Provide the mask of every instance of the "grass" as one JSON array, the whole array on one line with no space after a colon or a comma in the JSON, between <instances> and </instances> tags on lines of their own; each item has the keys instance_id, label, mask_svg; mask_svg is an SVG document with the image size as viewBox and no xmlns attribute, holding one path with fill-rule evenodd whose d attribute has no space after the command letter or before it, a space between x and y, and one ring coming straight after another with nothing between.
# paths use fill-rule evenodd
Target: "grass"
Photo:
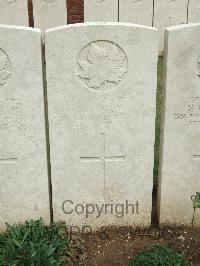
<instances>
[{"instance_id":1,"label":"grass","mask_svg":"<svg viewBox=\"0 0 200 266\"><path fill-rule=\"evenodd\" d=\"M159 57L158 62L158 70L157 89L157 94L156 98L157 102L156 107L156 117L155 136L155 147L154 169L154 184L157 184L158 176L159 158L160 137L160 130L161 114L162 96L162 92L163 74L163 58L161 57Z\"/></svg>"}]
</instances>

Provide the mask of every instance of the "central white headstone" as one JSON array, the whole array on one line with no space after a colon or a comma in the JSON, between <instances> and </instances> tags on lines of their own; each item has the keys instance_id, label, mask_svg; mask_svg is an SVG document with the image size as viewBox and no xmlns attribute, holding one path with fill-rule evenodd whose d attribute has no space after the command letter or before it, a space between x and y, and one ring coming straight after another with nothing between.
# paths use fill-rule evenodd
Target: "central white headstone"
<instances>
[{"instance_id":1,"label":"central white headstone","mask_svg":"<svg viewBox=\"0 0 200 266\"><path fill-rule=\"evenodd\" d=\"M164 49L164 33L166 28L172 26L187 23L187 14L188 0L154 0L154 27L158 29L159 33L159 52L160 56L163 53Z\"/></svg>"},{"instance_id":2,"label":"central white headstone","mask_svg":"<svg viewBox=\"0 0 200 266\"><path fill-rule=\"evenodd\" d=\"M29 26L28 6L28 1L26 0L0 0L0 24L15 25L25 26Z\"/></svg>"},{"instance_id":3,"label":"central white headstone","mask_svg":"<svg viewBox=\"0 0 200 266\"><path fill-rule=\"evenodd\" d=\"M49 113L52 176L54 220L64 220L68 223L81 224L87 223L95 227L112 224L150 225L151 217L153 175L155 113L156 99L157 30L151 28L120 23L91 23L64 27L46 31L46 58ZM86 218L86 204L90 204L89 211L93 213ZM102 208L102 213L98 214L97 208Z\"/></svg>"},{"instance_id":4,"label":"central white headstone","mask_svg":"<svg viewBox=\"0 0 200 266\"><path fill-rule=\"evenodd\" d=\"M65 0L33 0L33 8L34 26L37 28L43 29L43 30L67 24L67 1Z\"/></svg>"},{"instance_id":5,"label":"central white headstone","mask_svg":"<svg viewBox=\"0 0 200 266\"><path fill-rule=\"evenodd\" d=\"M117 22L118 20L118 0L84 0L84 21L87 22Z\"/></svg>"},{"instance_id":6,"label":"central white headstone","mask_svg":"<svg viewBox=\"0 0 200 266\"><path fill-rule=\"evenodd\" d=\"M43 76L41 46L41 32L30 28L6 26L1 25L0 30L0 128L0 207L0 228L4 227L6 222L13 224L31 219L37 219L41 217L47 222L49 221L49 200L45 133L44 105L43 94Z\"/></svg>"},{"instance_id":7,"label":"central white headstone","mask_svg":"<svg viewBox=\"0 0 200 266\"><path fill-rule=\"evenodd\" d=\"M153 18L153 0L129 0L123 1L125 0L119 0L119 21L122 22L126 22L144 25L148 26L152 26Z\"/></svg>"}]
</instances>

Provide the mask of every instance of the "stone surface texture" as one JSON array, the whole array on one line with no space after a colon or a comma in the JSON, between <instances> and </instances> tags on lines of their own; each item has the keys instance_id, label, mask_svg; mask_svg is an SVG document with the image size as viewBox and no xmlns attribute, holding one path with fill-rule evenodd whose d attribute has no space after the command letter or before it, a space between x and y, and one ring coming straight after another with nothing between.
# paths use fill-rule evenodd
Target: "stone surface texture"
<instances>
[{"instance_id":1,"label":"stone surface texture","mask_svg":"<svg viewBox=\"0 0 200 266\"><path fill-rule=\"evenodd\" d=\"M119 0L119 21L121 22L125 22L139 24L148 26L152 26L153 18L153 0L129 0L123 1L125 0Z\"/></svg>"},{"instance_id":2,"label":"stone surface texture","mask_svg":"<svg viewBox=\"0 0 200 266\"><path fill-rule=\"evenodd\" d=\"M160 220L161 224L170 223L191 225L193 213L193 207L191 197L200 191L200 99L200 94L199 90L200 86L200 24L190 24L192 25L177 26L168 28L166 34L166 44L165 73L166 74L164 103L162 131L160 174L159 181L159 200ZM200 213L197 208L194 224L200 225Z\"/></svg>"},{"instance_id":3,"label":"stone surface texture","mask_svg":"<svg viewBox=\"0 0 200 266\"><path fill-rule=\"evenodd\" d=\"M196 0L190 0L189 3L188 17L188 21L189 23L196 22L200 22L200 1Z\"/></svg>"},{"instance_id":4,"label":"stone surface texture","mask_svg":"<svg viewBox=\"0 0 200 266\"><path fill-rule=\"evenodd\" d=\"M67 7L66 0L33 0L33 11L34 23L34 27L39 28L44 30L46 29L55 27L67 24Z\"/></svg>"},{"instance_id":5,"label":"stone surface texture","mask_svg":"<svg viewBox=\"0 0 200 266\"><path fill-rule=\"evenodd\" d=\"M105 225L150 225L151 217L153 177L156 93L157 33L155 29L147 27L120 23L86 23L88 24L71 25L47 31L45 39L46 46L47 79L48 93L51 154L53 198L54 217L56 221L64 220L68 223L79 225L87 223L95 228ZM108 208L108 213L97 218L98 214L96 210L87 219L84 213L79 215L74 210L77 204L96 204L100 207L104 204L124 204L124 216L120 218L115 217L116 212L112 215ZM139 214L133 213L131 206L127 215L125 204L127 199L130 204L139 204ZM65 212L74 211L68 215L62 211L62 203L67 200L71 200L64 207ZM78 206L78 212L82 212L82 207Z\"/></svg>"},{"instance_id":6,"label":"stone surface texture","mask_svg":"<svg viewBox=\"0 0 200 266\"><path fill-rule=\"evenodd\" d=\"M37 219L41 217L47 222L49 222L49 204L48 185L47 166L46 151L43 88L43 77L41 47L41 31L23 27L5 26L1 25L0 28L0 122L0 137L1 135L0 147L0 229L4 227L6 222L13 224L31 219Z\"/></svg>"},{"instance_id":7,"label":"stone surface texture","mask_svg":"<svg viewBox=\"0 0 200 266\"><path fill-rule=\"evenodd\" d=\"M84 0L84 21L87 22L117 22L118 20L118 0Z\"/></svg>"},{"instance_id":8,"label":"stone surface texture","mask_svg":"<svg viewBox=\"0 0 200 266\"><path fill-rule=\"evenodd\" d=\"M28 9L28 4L27 0L0 0L0 24L15 25L25 26L29 26Z\"/></svg>"},{"instance_id":9,"label":"stone surface texture","mask_svg":"<svg viewBox=\"0 0 200 266\"><path fill-rule=\"evenodd\" d=\"M159 52L160 56L163 53L164 49L164 33L166 28L172 26L180 24L184 24L187 23L187 12L188 0L155 0L154 3L154 27L158 29L159 33Z\"/></svg>"}]
</instances>

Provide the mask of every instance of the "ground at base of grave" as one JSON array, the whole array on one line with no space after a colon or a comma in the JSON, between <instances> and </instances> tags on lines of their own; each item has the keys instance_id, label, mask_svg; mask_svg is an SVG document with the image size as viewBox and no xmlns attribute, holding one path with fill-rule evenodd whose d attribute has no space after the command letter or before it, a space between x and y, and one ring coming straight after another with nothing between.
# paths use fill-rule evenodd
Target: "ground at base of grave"
<instances>
[{"instance_id":1,"label":"ground at base of grave","mask_svg":"<svg viewBox=\"0 0 200 266\"><path fill-rule=\"evenodd\" d=\"M171 226L161 229L151 229L137 230L124 227L122 228L106 228L105 231L82 235L73 235L72 237L74 245L72 245L71 253L72 259L71 265L103 266L125 266L129 265L134 257L143 251L157 245L169 246L175 250L183 254L194 266L200 265L200 229L196 229L181 227L178 228Z\"/></svg>"}]
</instances>

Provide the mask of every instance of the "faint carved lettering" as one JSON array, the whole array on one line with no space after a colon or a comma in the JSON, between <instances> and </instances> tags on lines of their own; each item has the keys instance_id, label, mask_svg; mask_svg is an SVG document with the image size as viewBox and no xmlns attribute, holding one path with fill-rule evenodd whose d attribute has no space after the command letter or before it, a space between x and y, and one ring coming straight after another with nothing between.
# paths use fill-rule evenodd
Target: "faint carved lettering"
<instances>
[{"instance_id":1,"label":"faint carved lettering","mask_svg":"<svg viewBox=\"0 0 200 266\"><path fill-rule=\"evenodd\" d=\"M5 0L6 3L11 4L17 1L15 0Z\"/></svg>"},{"instance_id":2,"label":"faint carved lettering","mask_svg":"<svg viewBox=\"0 0 200 266\"><path fill-rule=\"evenodd\" d=\"M130 3L135 3L133 4L140 3L144 0L129 0Z\"/></svg>"},{"instance_id":3,"label":"faint carved lettering","mask_svg":"<svg viewBox=\"0 0 200 266\"><path fill-rule=\"evenodd\" d=\"M200 124L200 97L198 96L192 96L189 101L187 106L184 112L176 113L174 115L174 119L179 120L188 121L189 125L195 125Z\"/></svg>"},{"instance_id":4,"label":"faint carved lettering","mask_svg":"<svg viewBox=\"0 0 200 266\"><path fill-rule=\"evenodd\" d=\"M128 61L126 56L123 50L119 46L112 42L108 41L94 41L83 48L78 57L77 64L78 68L77 75L89 88L99 91L106 91L115 87L123 80L128 70Z\"/></svg>"},{"instance_id":5,"label":"faint carved lettering","mask_svg":"<svg viewBox=\"0 0 200 266\"><path fill-rule=\"evenodd\" d=\"M46 3L50 3L55 2L55 0L42 0Z\"/></svg>"}]
</instances>

